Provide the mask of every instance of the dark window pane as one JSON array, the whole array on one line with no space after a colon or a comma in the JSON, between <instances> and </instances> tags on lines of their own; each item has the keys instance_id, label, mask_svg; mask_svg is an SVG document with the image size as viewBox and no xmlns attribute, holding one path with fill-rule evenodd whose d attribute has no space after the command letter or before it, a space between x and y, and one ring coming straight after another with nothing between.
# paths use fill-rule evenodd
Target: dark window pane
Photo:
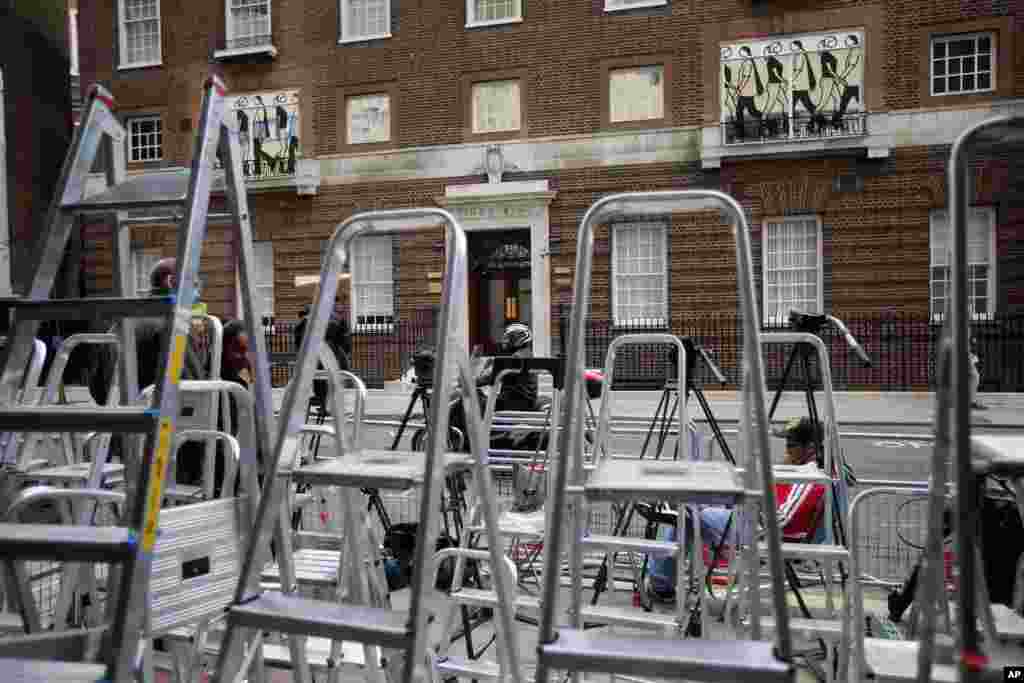
<instances>
[{"instance_id":1,"label":"dark window pane","mask_svg":"<svg viewBox=\"0 0 1024 683\"><path fill-rule=\"evenodd\" d=\"M974 53L974 39L961 39L949 42L949 52L950 56L964 56Z\"/></svg>"},{"instance_id":2,"label":"dark window pane","mask_svg":"<svg viewBox=\"0 0 1024 683\"><path fill-rule=\"evenodd\" d=\"M962 90L960 78L959 76L950 76L948 80L948 92L958 92Z\"/></svg>"},{"instance_id":3,"label":"dark window pane","mask_svg":"<svg viewBox=\"0 0 1024 683\"><path fill-rule=\"evenodd\" d=\"M973 56L968 56L963 59L963 73L971 73L975 71L975 61Z\"/></svg>"},{"instance_id":4,"label":"dark window pane","mask_svg":"<svg viewBox=\"0 0 1024 683\"><path fill-rule=\"evenodd\" d=\"M943 60L936 60L933 65L934 75L939 76L945 75L946 71L946 62Z\"/></svg>"},{"instance_id":5,"label":"dark window pane","mask_svg":"<svg viewBox=\"0 0 1024 683\"><path fill-rule=\"evenodd\" d=\"M937 94L941 94L946 92L945 82L945 78L935 78L933 81L933 92Z\"/></svg>"},{"instance_id":6,"label":"dark window pane","mask_svg":"<svg viewBox=\"0 0 1024 683\"><path fill-rule=\"evenodd\" d=\"M989 71L991 70L990 55L979 55L977 59L977 71L982 72Z\"/></svg>"},{"instance_id":7,"label":"dark window pane","mask_svg":"<svg viewBox=\"0 0 1024 683\"><path fill-rule=\"evenodd\" d=\"M991 88L991 77L989 73L978 74L978 89L987 90Z\"/></svg>"},{"instance_id":8,"label":"dark window pane","mask_svg":"<svg viewBox=\"0 0 1024 683\"><path fill-rule=\"evenodd\" d=\"M985 36L979 38L977 42L977 52L982 53L991 53L991 39L989 36Z\"/></svg>"},{"instance_id":9,"label":"dark window pane","mask_svg":"<svg viewBox=\"0 0 1024 683\"><path fill-rule=\"evenodd\" d=\"M961 74L961 60L957 59L949 60L949 74Z\"/></svg>"},{"instance_id":10,"label":"dark window pane","mask_svg":"<svg viewBox=\"0 0 1024 683\"><path fill-rule=\"evenodd\" d=\"M940 58L945 56L946 52L946 44L943 42L935 42L933 45L933 57Z\"/></svg>"},{"instance_id":11,"label":"dark window pane","mask_svg":"<svg viewBox=\"0 0 1024 683\"><path fill-rule=\"evenodd\" d=\"M975 86L974 75L963 75L963 88L965 91L974 90Z\"/></svg>"}]
</instances>

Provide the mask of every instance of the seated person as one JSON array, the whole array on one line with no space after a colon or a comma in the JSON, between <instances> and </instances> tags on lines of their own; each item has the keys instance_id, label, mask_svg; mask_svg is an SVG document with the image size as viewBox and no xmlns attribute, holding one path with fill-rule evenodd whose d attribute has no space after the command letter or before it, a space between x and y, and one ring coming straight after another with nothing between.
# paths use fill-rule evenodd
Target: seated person
<instances>
[{"instance_id":1,"label":"seated person","mask_svg":"<svg viewBox=\"0 0 1024 683\"><path fill-rule=\"evenodd\" d=\"M826 531L820 525L827 488L825 484L802 484L776 483L776 503L783 542L822 542ZM817 461L817 444L822 441L823 429L820 422L815 430L810 418L791 419L783 429L774 432L775 436L787 439L783 465L806 466ZM728 525L728 534L725 544L734 546L736 542L736 530L739 520L732 517L732 508L717 506L705 506L700 510L701 540L713 549L721 544ZM670 599L674 596L675 582L675 558L652 560L649 590L658 598ZM663 525L659 538L671 541L674 537L675 528Z\"/></svg>"},{"instance_id":2,"label":"seated person","mask_svg":"<svg viewBox=\"0 0 1024 683\"><path fill-rule=\"evenodd\" d=\"M538 396L538 380L535 372L508 374L503 381L496 403L495 411L533 411L539 409ZM532 358L532 331L527 325L517 322L506 325L499 343L502 355L523 358ZM493 381L493 374L488 363L481 374L478 384L490 385Z\"/></svg>"}]
</instances>

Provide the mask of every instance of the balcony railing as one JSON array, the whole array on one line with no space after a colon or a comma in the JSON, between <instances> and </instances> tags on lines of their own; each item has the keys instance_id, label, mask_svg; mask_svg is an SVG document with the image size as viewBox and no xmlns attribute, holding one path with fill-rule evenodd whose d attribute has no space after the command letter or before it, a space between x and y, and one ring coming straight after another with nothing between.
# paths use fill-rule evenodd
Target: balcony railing
<instances>
[{"instance_id":1,"label":"balcony railing","mask_svg":"<svg viewBox=\"0 0 1024 683\"><path fill-rule=\"evenodd\" d=\"M756 144L855 137L867 135L867 114L862 112L839 115L788 115L755 117L751 116L741 119L721 123L722 139L726 145Z\"/></svg>"}]
</instances>

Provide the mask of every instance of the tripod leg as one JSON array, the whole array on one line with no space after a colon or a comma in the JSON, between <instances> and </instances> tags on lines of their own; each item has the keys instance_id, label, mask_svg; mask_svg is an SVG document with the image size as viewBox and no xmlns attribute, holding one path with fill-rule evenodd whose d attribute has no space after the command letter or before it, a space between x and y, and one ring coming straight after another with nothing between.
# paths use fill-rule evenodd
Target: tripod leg
<instances>
[{"instance_id":1,"label":"tripod leg","mask_svg":"<svg viewBox=\"0 0 1024 683\"><path fill-rule=\"evenodd\" d=\"M705 415L714 435L715 439L727 461L735 466L735 459L726 441L721 428L711 410L708 401L700 388L692 386L693 392Z\"/></svg>"},{"instance_id":2,"label":"tripod leg","mask_svg":"<svg viewBox=\"0 0 1024 683\"><path fill-rule=\"evenodd\" d=\"M414 391L395 437L391 446L391 450L397 450L409 419L416 404L417 399L422 397L424 390L418 386Z\"/></svg>"},{"instance_id":3,"label":"tripod leg","mask_svg":"<svg viewBox=\"0 0 1024 683\"><path fill-rule=\"evenodd\" d=\"M667 409L664 415L661 427L661 432L659 436L659 444L656 459L660 459L662 453L670 431L674 416L678 408L678 404L680 400L680 394L676 390L671 409ZM685 430L685 425L679 425L679 430L680 440L686 437ZM679 451L679 441L677 441L673 459L678 459ZM666 407L669 402L666 401Z\"/></svg>"},{"instance_id":4,"label":"tripod leg","mask_svg":"<svg viewBox=\"0 0 1024 683\"><path fill-rule=\"evenodd\" d=\"M797 356L798 349L794 348L790 355L785 368L778 388L773 398L771 406L768 415L768 419L771 420L775 412L780 399L785 389L792 368Z\"/></svg>"},{"instance_id":5,"label":"tripod leg","mask_svg":"<svg viewBox=\"0 0 1024 683\"><path fill-rule=\"evenodd\" d=\"M663 409L663 404L667 404L668 398L667 391L663 391L654 415L651 422L640 453L641 460L645 456L650 440Z\"/></svg>"}]
</instances>

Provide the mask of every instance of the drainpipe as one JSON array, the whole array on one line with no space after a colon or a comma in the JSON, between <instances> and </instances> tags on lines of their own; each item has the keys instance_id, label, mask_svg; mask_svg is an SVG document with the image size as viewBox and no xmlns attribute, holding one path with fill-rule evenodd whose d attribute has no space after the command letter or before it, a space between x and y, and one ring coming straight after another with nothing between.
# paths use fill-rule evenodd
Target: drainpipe
<instances>
[{"instance_id":1,"label":"drainpipe","mask_svg":"<svg viewBox=\"0 0 1024 683\"><path fill-rule=\"evenodd\" d=\"M0 68L0 297L11 297L10 229L8 207L7 182L7 157L5 127L5 119L3 70Z\"/></svg>"}]
</instances>

